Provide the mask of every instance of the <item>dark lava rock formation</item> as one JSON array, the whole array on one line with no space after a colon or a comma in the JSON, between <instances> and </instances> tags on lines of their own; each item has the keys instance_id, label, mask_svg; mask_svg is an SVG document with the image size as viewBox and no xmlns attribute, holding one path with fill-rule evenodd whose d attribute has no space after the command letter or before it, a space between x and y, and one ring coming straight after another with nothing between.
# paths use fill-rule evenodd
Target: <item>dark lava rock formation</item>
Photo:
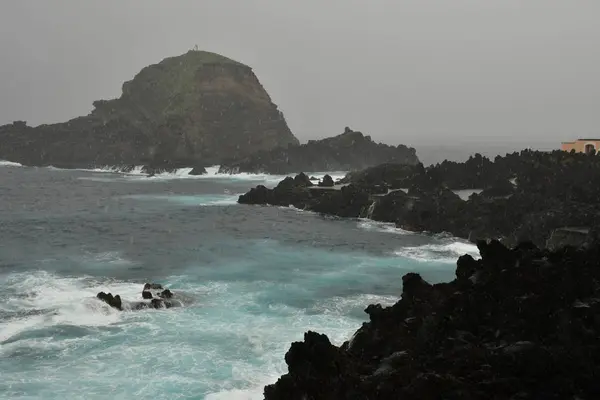
<instances>
[{"instance_id":1,"label":"dark lava rock formation","mask_svg":"<svg viewBox=\"0 0 600 400\"><path fill-rule=\"evenodd\" d=\"M542 248L557 229L577 230L577 234L555 235L555 241L565 236L565 244L574 244L579 237L579 244L597 241L597 236L592 228L600 224L600 157L577 153L524 151L496 158L493 162L478 155L463 163L447 162L426 168L421 165L384 164L349 174L334 188L317 188L294 184L294 179L288 177L272 190L260 186L241 196L237 202L245 204L268 204L280 206L293 206L326 214L347 217L367 217L377 221L392 223L405 230L435 233L446 232L475 242L479 239L498 238L508 245L529 239ZM479 194L472 194L466 202L454 192L462 189L485 189Z\"/></svg>"},{"instance_id":2,"label":"dark lava rock formation","mask_svg":"<svg viewBox=\"0 0 600 400\"><path fill-rule=\"evenodd\" d=\"M139 310L152 308L156 309L178 307L183 305L183 301L176 296L168 289L164 289L161 284L151 283L146 283L143 288L142 293L142 299L151 301L138 301L126 302L122 301L120 295L113 296L111 293L99 292L96 297L110 306L121 311L128 309L129 310Z\"/></svg>"},{"instance_id":3,"label":"dark lava rock formation","mask_svg":"<svg viewBox=\"0 0 600 400\"><path fill-rule=\"evenodd\" d=\"M297 146L285 146L266 151L261 151L244 159L228 163L221 166L219 173L237 173L242 172L253 173L286 174L304 172L331 171L343 171L358 170L377 165L384 162L414 165L419 163L415 149L403 145L393 146L373 142L370 136L366 136L359 132L346 128L344 134L320 140L312 140L305 144Z\"/></svg>"},{"instance_id":4,"label":"dark lava rock formation","mask_svg":"<svg viewBox=\"0 0 600 400\"><path fill-rule=\"evenodd\" d=\"M482 257L479 261L468 255L458 258L455 281L430 285L414 272L402 277L402 297L394 306L369 305L365 311L370 317L349 341L338 347L332 345L327 336L309 331L302 342L293 343L285 356L289 371L274 384L265 387L264 394L266 400L393 399L431 400L436 399L594 399L600 397L600 317L600 247L580 248L564 247L556 251L540 250L528 241L510 250L497 241L477 243Z\"/></svg>"},{"instance_id":5,"label":"dark lava rock formation","mask_svg":"<svg viewBox=\"0 0 600 400\"><path fill-rule=\"evenodd\" d=\"M250 67L217 54L200 51L191 51L183 55L166 59L143 69L131 80L123 84L121 98L95 101L91 114L62 123L32 127L21 121L0 127L0 159L12 161L31 166L52 166L66 168L85 168L107 166L146 165L150 174L185 167L202 167L219 163L226 158L243 158L258 151L298 144L298 140L291 133L282 114L261 85Z\"/></svg>"},{"instance_id":6,"label":"dark lava rock formation","mask_svg":"<svg viewBox=\"0 0 600 400\"><path fill-rule=\"evenodd\" d=\"M333 187L334 185L334 181L330 175L326 174L323 178L321 182L318 183L318 186L323 187Z\"/></svg>"}]
</instances>

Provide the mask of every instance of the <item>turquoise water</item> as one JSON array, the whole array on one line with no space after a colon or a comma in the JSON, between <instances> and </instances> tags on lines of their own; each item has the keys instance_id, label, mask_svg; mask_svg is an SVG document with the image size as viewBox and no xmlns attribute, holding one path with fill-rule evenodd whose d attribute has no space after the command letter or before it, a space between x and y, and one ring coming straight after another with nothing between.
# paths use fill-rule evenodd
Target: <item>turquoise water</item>
<instances>
[{"instance_id":1,"label":"turquoise water","mask_svg":"<svg viewBox=\"0 0 600 400\"><path fill-rule=\"evenodd\" d=\"M0 372L0 398L49 399L129 399L143 395L156 399L260 399L264 387L286 371L284 355L292 341L299 340L308 328L327 334L337 345L348 339L365 319L364 308L371 303L393 304L401 292L401 276L415 270L432 282L453 279L455 257L466 252L476 253L475 247L451 238L433 238L401 231L390 226L363 220L338 220L292 209L236 205L237 194L259 183L274 184L278 177L257 176L186 178L176 175L152 179L89 171L66 171L5 166L0 167L0 244ZM188 305L178 309L119 312L94 299L97 291L109 291L128 300L140 299L142 284L148 281L159 282L191 299Z\"/></svg>"}]
</instances>

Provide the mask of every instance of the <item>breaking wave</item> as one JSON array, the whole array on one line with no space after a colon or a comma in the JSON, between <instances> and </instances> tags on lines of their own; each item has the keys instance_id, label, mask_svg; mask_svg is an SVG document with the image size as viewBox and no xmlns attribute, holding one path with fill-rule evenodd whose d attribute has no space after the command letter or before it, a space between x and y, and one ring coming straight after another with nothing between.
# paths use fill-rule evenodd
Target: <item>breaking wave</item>
<instances>
[{"instance_id":1,"label":"breaking wave","mask_svg":"<svg viewBox=\"0 0 600 400\"><path fill-rule=\"evenodd\" d=\"M429 244L420 246L408 247L404 247L394 253L399 256L400 256L421 262L433 262L456 263L457 258L463 255L468 254L477 259L480 257L478 249L476 245L459 241L453 241L453 242L442 244Z\"/></svg>"}]
</instances>

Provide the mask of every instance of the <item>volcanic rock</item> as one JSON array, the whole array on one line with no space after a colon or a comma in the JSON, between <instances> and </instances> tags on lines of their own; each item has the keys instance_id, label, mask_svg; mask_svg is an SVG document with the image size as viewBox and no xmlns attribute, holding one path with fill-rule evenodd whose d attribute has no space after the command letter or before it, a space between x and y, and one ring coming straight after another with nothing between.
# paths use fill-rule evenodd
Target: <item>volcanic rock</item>
<instances>
[{"instance_id":1,"label":"volcanic rock","mask_svg":"<svg viewBox=\"0 0 600 400\"><path fill-rule=\"evenodd\" d=\"M416 150L402 145L392 146L373 142L370 136L366 136L359 132L346 128L345 132L340 135L320 140L312 140L305 144L297 146L293 145L276 148L271 150L258 152L244 159L224 163L218 173L238 173L242 172L253 173L288 174L312 171L343 171L358 170L376 165L382 162L416 165L419 161L416 155Z\"/></svg>"},{"instance_id":2,"label":"volcanic rock","mask_svg":"<svg viewBox=\"0 0 600 400\"><path fill-rule=\"evenodd\" d=\"M103 166L145 165L149 176L165 169L217 164L226 159L240 159L257 152L298 144L298 140L291 133L282 114L261 85L250 67L217 54L200 51L190 51L182 55L165 59L159 63L142 69L132 80L124 83L121 96L115 100L95 100L91 114L63 123L31 127L22 121L0 127L0 159L14 161L25 165L44 166L51 165L62 168L83 168Z\"/></svg>"},{"instance_id":3,"label":"volcanic rock","mask_svg":"<svg viewBox=\"0 0 600 400\"><path fill-rule=\"evenodd\" d=\"M289 372L264 389L265 400L336 399L584 399L599 397L600 389L597 377L600 373L598 336L600 332L600 247L579 248L565 247L554 251L538 249L528 241L510 250L497 241L483 241L478 243L482 259L464 256L459 259L455 281L430 285L417 274L411 273L404 276L402 298L392 306L370 305L366 310L369 318L350 340L339 347L332 345L326 336L310 331L305 334L304 341L293 343L285 357Z\"/></svg>"}]
</instances>

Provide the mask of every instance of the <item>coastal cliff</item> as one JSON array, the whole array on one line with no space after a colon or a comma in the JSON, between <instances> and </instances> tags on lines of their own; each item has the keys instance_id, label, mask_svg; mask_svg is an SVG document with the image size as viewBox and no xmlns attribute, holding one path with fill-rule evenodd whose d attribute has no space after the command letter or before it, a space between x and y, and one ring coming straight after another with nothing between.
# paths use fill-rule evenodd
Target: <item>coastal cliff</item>
<instances>
[{"instance_id":1,"label":"coastal cliff","mask_svg":"<svg viewBox=\"0 0 600 400\"><path fill-rule=\"evenodd\" d=\"M225 163L220 169L219 173L254 173L287 174L303 172L334 171L344 171L359 170L383 163L399 163L409 165L415 165L419 163L415 149L403 145L393 146L375 142L363 133L346 128L343 134L320 140L312 140L305 144L294 146L281 147L266 151L258 152L244 159Z\"/></svg>"},{"instance_id":2,"label":"coastal cliff","mask_svg":"<svg viewBox=\"0 0 600 400\"><path fill-rule=\"evenodd\" d=\"M0 159L36 166L50 165L67 168L76 168L102 166L147 165L149 170L212 165L225 159L243 158L258 151L298 144L283 116L260 83L250 67L217 54L200 51L190 51L183 55L165 59L159 63L142 69L132 80L123 84L121 97L111 100L98 100L93 103L94 108L90 114L64 123L31 127L21 120L0 127Z\"/></svg>"}]
</instances>

